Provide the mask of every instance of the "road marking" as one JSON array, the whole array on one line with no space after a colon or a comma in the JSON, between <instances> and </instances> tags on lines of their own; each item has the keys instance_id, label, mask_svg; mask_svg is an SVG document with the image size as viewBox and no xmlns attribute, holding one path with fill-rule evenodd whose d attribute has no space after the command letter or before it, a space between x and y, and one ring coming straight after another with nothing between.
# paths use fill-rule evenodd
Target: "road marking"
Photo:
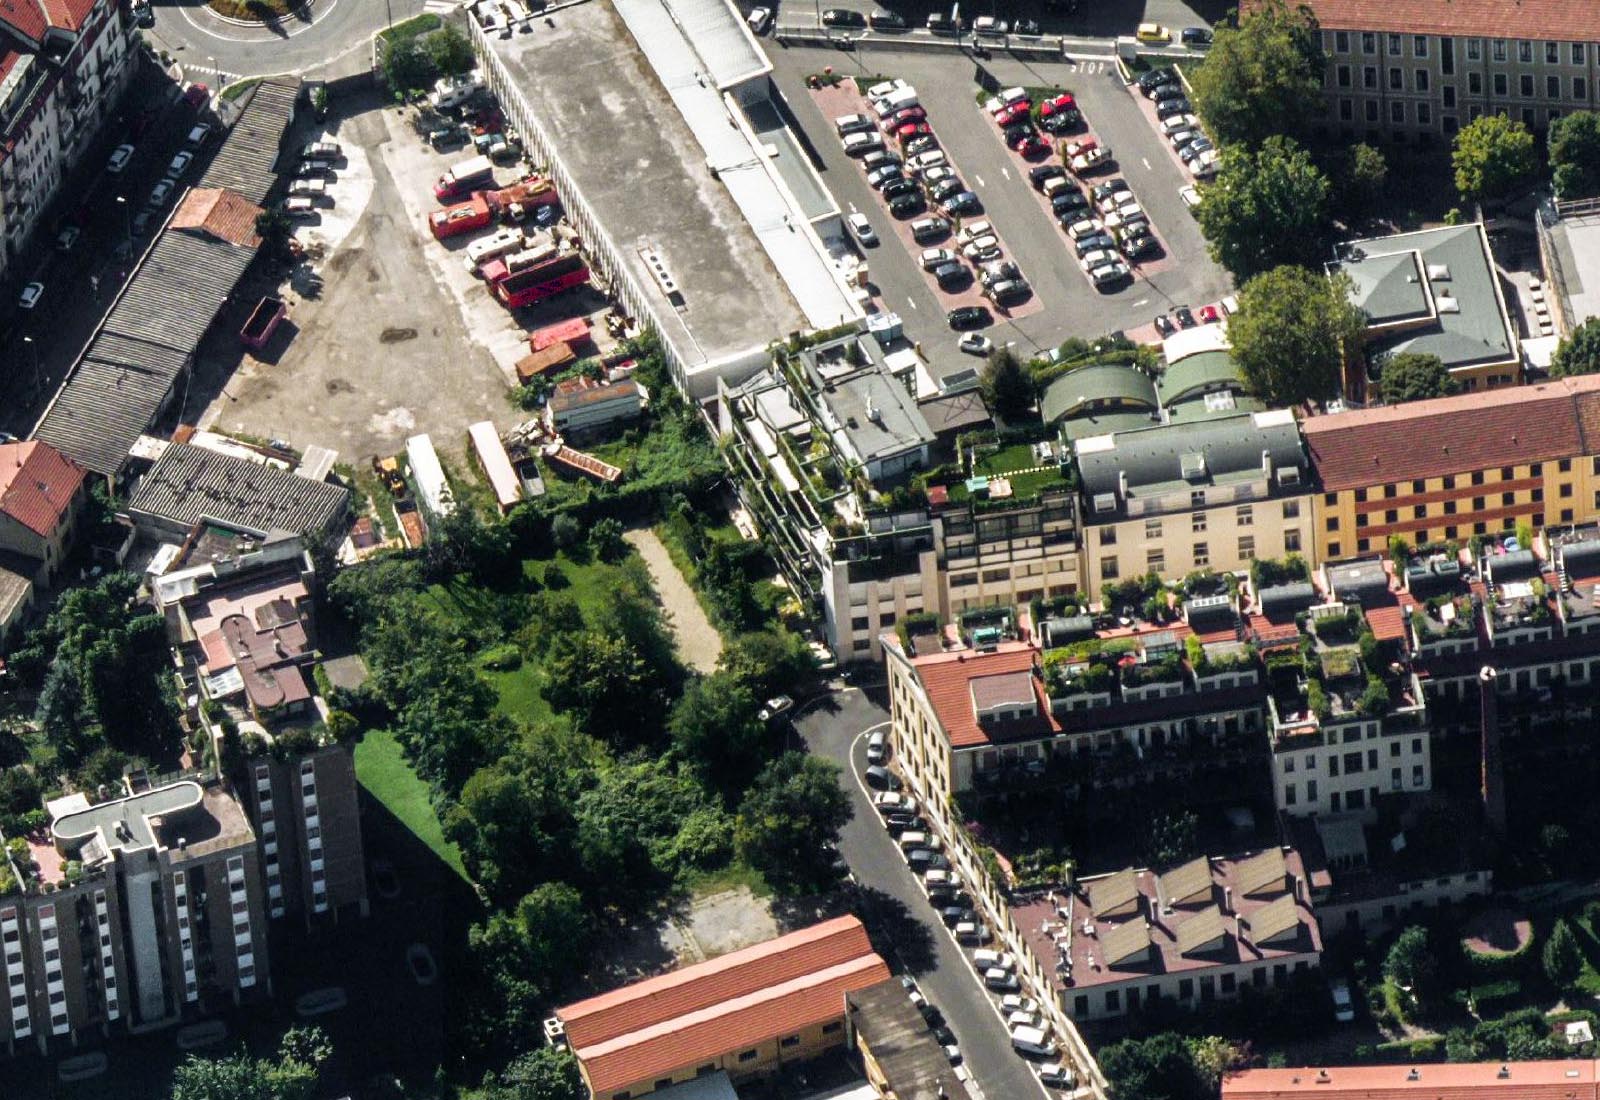
<instances>
[{"instance_id":1,"label":"road marking","mask_svg":"<svg viewBox=\"0 0 1600 1100\"><path fill-rule=\"evenodd\" d=\"M984 181L982 177L975 174L973 178L978 186L986 186Z\"/></svg>"},{"instance_id":2,"label":"road marking","mask_svg":"<svg viewBox=\"0 0 1600 1100\"><path fill-rule=\"evenodd\" d=\"M1009 1040L1010 1032L1009 1025L993 991L989 990L967 953L967 948L957 940L952 929L938 919L936 923L953 945L965 965L962 970L970 976L978 988L982 999L992 1010L1001 1027L1001 1032ZM878 827L885 827L873 801L874 793L866 784L856 766L855 747L863 739L877 730L891 725L891 721L883 721L863 729L850 742L846 750L849 769L873 813ZM1053 1096L1033 1072L1031 1062L1023 1059L1026 1073L1047 1100L1054 1100ZM914 884L921 890L921 884L907 864L906 872L911 875ZM1073 1062L1071 1055L1061 1050L1062 1061ZM964 882L963 887L973 901L977 900ZM891 843L898 847L891 835Z\"/></svg>"},{"instance_id":3,"label":"road marking","mask_svg":"<svg viewBox=\"0 0 1600 1100\"><path fill-rule=\"evenodd\" d=\"M1008 168L1002 167L1002 174L1005 178L1010 179L1009 171Z\"/></svg>"},{"instance_id":4,"label":"road marking","mask_svg":"<svg viewBox=\"0 0 1600 1100\"><path fill-rule=\"evenodd\" d=\"M915 310L919 308L917 304L914 299L908 297L908 302L911 308Z\"/></svg>"},{"instance_id":5,"label":"road marking","mask_svg":"<svg viewBox=\"0 0 1600 1100\"><path fill-rule=\"evenodd\" d=\"M1147 158L1141 157L1141 160L1144 166L1147 171L1152 170L1152 167L1149 162Z\"/></svg>"},{"instance_id":6,"label":"road marking","mask_svg":"<svg viewBox=\"0 0 1600 1100\"><path fill-rule=\"evenodd\" d=\"M1150 300L1148 297L1134 302L1132 307L1137 308L1145 306Z\"/></svg>"}]
</instances>

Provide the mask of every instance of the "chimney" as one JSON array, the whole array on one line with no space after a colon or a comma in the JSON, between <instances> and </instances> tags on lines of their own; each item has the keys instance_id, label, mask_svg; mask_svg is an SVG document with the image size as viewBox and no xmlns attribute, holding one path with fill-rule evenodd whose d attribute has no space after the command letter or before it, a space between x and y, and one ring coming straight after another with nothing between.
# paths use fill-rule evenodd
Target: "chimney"
<instances>
[{"instance_id":1,"label":"chimney","mask_svg":"<svg viewBox=\"0 0 1600 1100\"><path fill-rule=\"evenodd\" d=\"M1126 500L1128 494L1128 478L1125 470L1119 470L1118 475L1118 488L1119 496Z\"/></svg>"},{"instance_id":2,"label":"chimney","mask_svg":"<svg viewBox=\"0 0 1600 1100\"><path fill-rule=\"evenodd\" d=\"M1272 462L1270 449L1264 447L1261 452L1261 461L1263 476L1270 479L1272 475Z\"/></svg>"},{"instance_id":3,"label":"chimney","mask_svg":"<svg viewBox=\"0 0 1600 1100\"><path fill-rule=\"evenodd\" d=\"M1232 890L1231 886L1225 886L1224 893L1224 904L1223 908L1225 912L1233 912Z\"/></svg>"},{"instance_id":4,"label":"chimney","mask_svg":"<svg viewBox=\"0 0 1600 1100\"><path fill-rule=\"evenodd\" d=\"M1503 781L1503 771L1498 712L1498 699L1495 668L1485 665L1479 671L1480 700L1481 770L1481 795L1486 824L1494 835L1504 837L1506 829L1506 810Z\"/></svg>"}]
</instances>

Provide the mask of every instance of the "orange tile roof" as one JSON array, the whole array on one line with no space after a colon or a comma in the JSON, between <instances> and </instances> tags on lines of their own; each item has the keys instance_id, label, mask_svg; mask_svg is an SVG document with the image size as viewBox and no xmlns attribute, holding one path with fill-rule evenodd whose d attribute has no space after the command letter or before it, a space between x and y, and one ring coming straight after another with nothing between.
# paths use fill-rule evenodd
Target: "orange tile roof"
<instances>
[{"instance_id":1,"label":"orange tile roof","mask_svg":"<svg viewBox=\"0 0 1600 1100\"><path fill-rule=\"evenodd\" d=\"M1600 374L1548 381L1537 385L1492 390L1309 418L1301 423L1308 454L1327 492L1589 454L1600 448Z\"/></svg>"},{"instance_id":2,"label":"orange tile roof","mask_svg":"<svg viewBox=\"0 0 1600 1100\"><path fill-rule=\"evenodd\" d=\"M0 444L0 511L47 539L60 523L63 515L71 506L85 478L84 470L48 444L37 440Z\"/></svg>"},{"instance_id":3,"label":"orange tile roof","mask_svg":"<svg viewBox=\"0 0 1600 1100\"><path fill-rule=\"evenodd\" d=\"M622 1087L628 1082L651 1079L661 1073L797 1030L802 1014L820 1011L819 1005L827 1000L835 1017L843 1014L843 993L887 978L888 970L872 949L860 920L846 915L760 944L557 1009L569 1043L584 1066L596 1093Z\"/></svg>"},{"instance_id":4,"label":"orange tile roof","mask_svg":"<svg viewBox=\"0 0 1600 1100\"><path fill-rule=\"evenodd\" d=\"M1001 645L991 653L976 653L966 650L936 653L917 657L912 660L933 708L953 747L960 748L988 743L990 738L978 724L970 693L970 684L975 679L1031 670L1039 651L1025 643L1014 642ZM1038 698L1041 717L1050 715L1048 699ZM1059 732L1059 725L1052 716L1045 719L1053 731ZM1033 687L1037 695L1043 694L1036 679Z\"/></svg>"},{"instance_id":5,"label":"orange tile roof","mask_svg":"<svg viewBox=\"0 0 1600 1100\"><path fill-rule=\"evenodd\" d=\"M574 1049L586 1070L592 1092L599 1094L658 1079L661 1075L842 1018L847 994L890 979L890 972L880 956L869 954L805 975L640 1030L623 1034L595 1046Z\"/></svg>"},{"instance_id":6,"label":"orange tile roof","mask_svg":"<svg viewBox=\"0 0 1600 1100\"><path fill-rule=\"evenodd\" d=\"M1223 1079L1221 1100L1284 1100L1298 1096L1337 1097L1346 1100L1597 1100L1596 1063L1592 1060L1548 1060L1531 1062L1368 1066L1339 1066L1320 1068L1246 1070Z\"/></svg>"},{"instance_id":7,"label":"orange tile roof","mask_svg":"<svg viewBox=\"0 0 1600 1100\"><path fill-rule=\"evenodd\" d=\"M1324 29L1395 32L1413 34L1550 39L1565 41L1592 41L1600 38L1600 7L1591 0L1413 0L1409 3L1395 3L1391 0L1306 0Z\"/></svg>"},{"instance_id":8,"label":"orange tile roof","mask_svg":"<svg viewBox=\"0 0 1600 1100\"><path fill-rule=\"evenodd\" d=\"M256 233L256 219L263 213L262 209L236 193L218 188L202 189L196 188L189 191L179 205L169 226L174 229L203 231L221 241L248 248L258 248L262 240Z\"/></svg>"}]
</instances>

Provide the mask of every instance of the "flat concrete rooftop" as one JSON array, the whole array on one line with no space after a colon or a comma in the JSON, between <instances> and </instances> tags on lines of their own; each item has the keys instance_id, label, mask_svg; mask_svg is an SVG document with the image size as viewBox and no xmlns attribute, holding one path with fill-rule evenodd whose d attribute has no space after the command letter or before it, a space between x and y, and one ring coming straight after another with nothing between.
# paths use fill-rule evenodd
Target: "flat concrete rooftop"
<instances>
[{"instance_id":1,"label":"flat concrete rooftop","mask_svg":"<svg viewBox=\"0 0 1600 1100\"><path fill-rule=\"evenodd\" d=\"M745 112L753 130L761 141L771 146L774 152L770 161L809 220L839 213L838 206L824 188L787 119L771 100L750 103Z\"/></svg>"},{"instance_id":2,"label":"flat concrete rooftop","mask_svg":"<svg viewBox=\"0 0 1600 1100\"><path fill-rule=\"evenodd\" d=\"M1553 229L1552 236L1571 314L1570 321L1574 327L1588 318L1600 315L1600 215L1564 217Z\"/></svg>"},{"instance_id":3,"label":"flat concrete rooftop","mask_svg":"<svg viewBox=\"0 0 1600 1100\"><path fill-rule=\"evenodd\" d=\"M505 39L490 37L489 44L544 126L576 184L669 329L676 315L682 328L665 334L687 355L697 349L705 362L714 362L809 327L804 314L723 183L711 177L704 152L626 26L608 2L565 7L553 16L554 28L537 19L532 32ZM684 306L675 312L637 252L647 246L659 255L681 290Z\"/></svg>"}]
</instances>

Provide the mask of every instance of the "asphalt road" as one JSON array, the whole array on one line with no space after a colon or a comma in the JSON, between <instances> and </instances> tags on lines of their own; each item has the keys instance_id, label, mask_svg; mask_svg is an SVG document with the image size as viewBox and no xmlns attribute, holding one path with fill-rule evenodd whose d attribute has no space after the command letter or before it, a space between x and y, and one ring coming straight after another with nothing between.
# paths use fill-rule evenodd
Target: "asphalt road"
<instances>
[{"instance_id":1,"label":"asphalt road","mask_svg":"<svg viewBox=\"0 0 1600 1100\"><path fill-rule=\"evenodd\" d=\"M353 71L367 66L366 50L373 33L387 25L422 13L426 0L312 0L309 18L288 18L272 26L247 26L219 19L202 0L152 0L157 24L145 33L156 47L168 51L193 79L204 79L201 73L210 73L218 83L253 75L300 74L340 60L349 60Z\"/></svg>"},{"instance_id":2,"label":"asphalt road","mask_svg":"<svg viewBox=\"0 0 1600 1100\"><path fill-rule=\"evenodd\" d=\"M1064 4L1047 5L1043 0L1008 0L1002 7L994 1L962 3L962 16L999 15L1011 21L1028 17L1038 22L1044 35L1103 39L1132 35L1140 22L1159 22L1177 31L1184 27L1209 25L1220 19L1229 7L1237 6L1222 0L1122 0L1114 4L1099 0L1079 0L1074 11L1067 11ZM767 3L768 8L776 8L777 20L785 27L816 29L822 9L843 8L869 14L875 10L890 10L902 16L911 27L924 27L927 14L933 12L950 13L952 0L814 0L810 2ZM762 0L739 0L739 5L747 10Z\"/></svg>"},{"instance_id":3,"label":"asphalt road","mask_svg":"<svg viewBox=\"0 0 1600 1100\"><path fill-rule=\"evenodd\" d=\"M938 918L902 858L895 841L883 825L858 777L865 766L865 732L888 723L888 712L858 689L851 688L811 705L794 722L809 751L843 767L843 781L855 812L840 837L840 850L876 912L877 939L892 938L895 969L914 975L926 997L940 1008L957 1039L966 1064L987 1100L1057 1100L1038 1083L1029 1063L1014 1052L999 1012L968 959Z\"/></svg>"},{"instance_id":4,"label":"asphalt road","mask_svg":"<svg viewBox=\"0 0 1600 1100\"><path fill-rule=\"evenodd\" d=\"M936 377L972 365L958 350L941 308L912 255L886 231L891 218L854 163L843 152L830 119L824 118L804 86L804 77L829 65L844 75L886 74L911 80L952 162L976 193L1045 308L1019 320L1001 320L987 332L996 343L1014 342L1020 352L1032 355L1055 346L1068 336L1090 337L1149 325L1155 315L1180 305L1200 306L1230 293L1229 277L1209 259L1197 225L1177 194L1188 181L1108 62L1046 63L994 58L984 64L1002 85L1057 85L1073 89L1095 134L1116 152L1121 175L1147 210L1169 254L1152 274L1102 294L1083 277L1065 236L1041 206L995 128L975 103L974 61L960 53L873 50L852 52L782 46L766 41L775 77L820 160L820 175L842 209L864 211L885 243L868 253L869 270L885 307L900 314L911 337L921 342Z\"/></svg>"}]
</instances>

